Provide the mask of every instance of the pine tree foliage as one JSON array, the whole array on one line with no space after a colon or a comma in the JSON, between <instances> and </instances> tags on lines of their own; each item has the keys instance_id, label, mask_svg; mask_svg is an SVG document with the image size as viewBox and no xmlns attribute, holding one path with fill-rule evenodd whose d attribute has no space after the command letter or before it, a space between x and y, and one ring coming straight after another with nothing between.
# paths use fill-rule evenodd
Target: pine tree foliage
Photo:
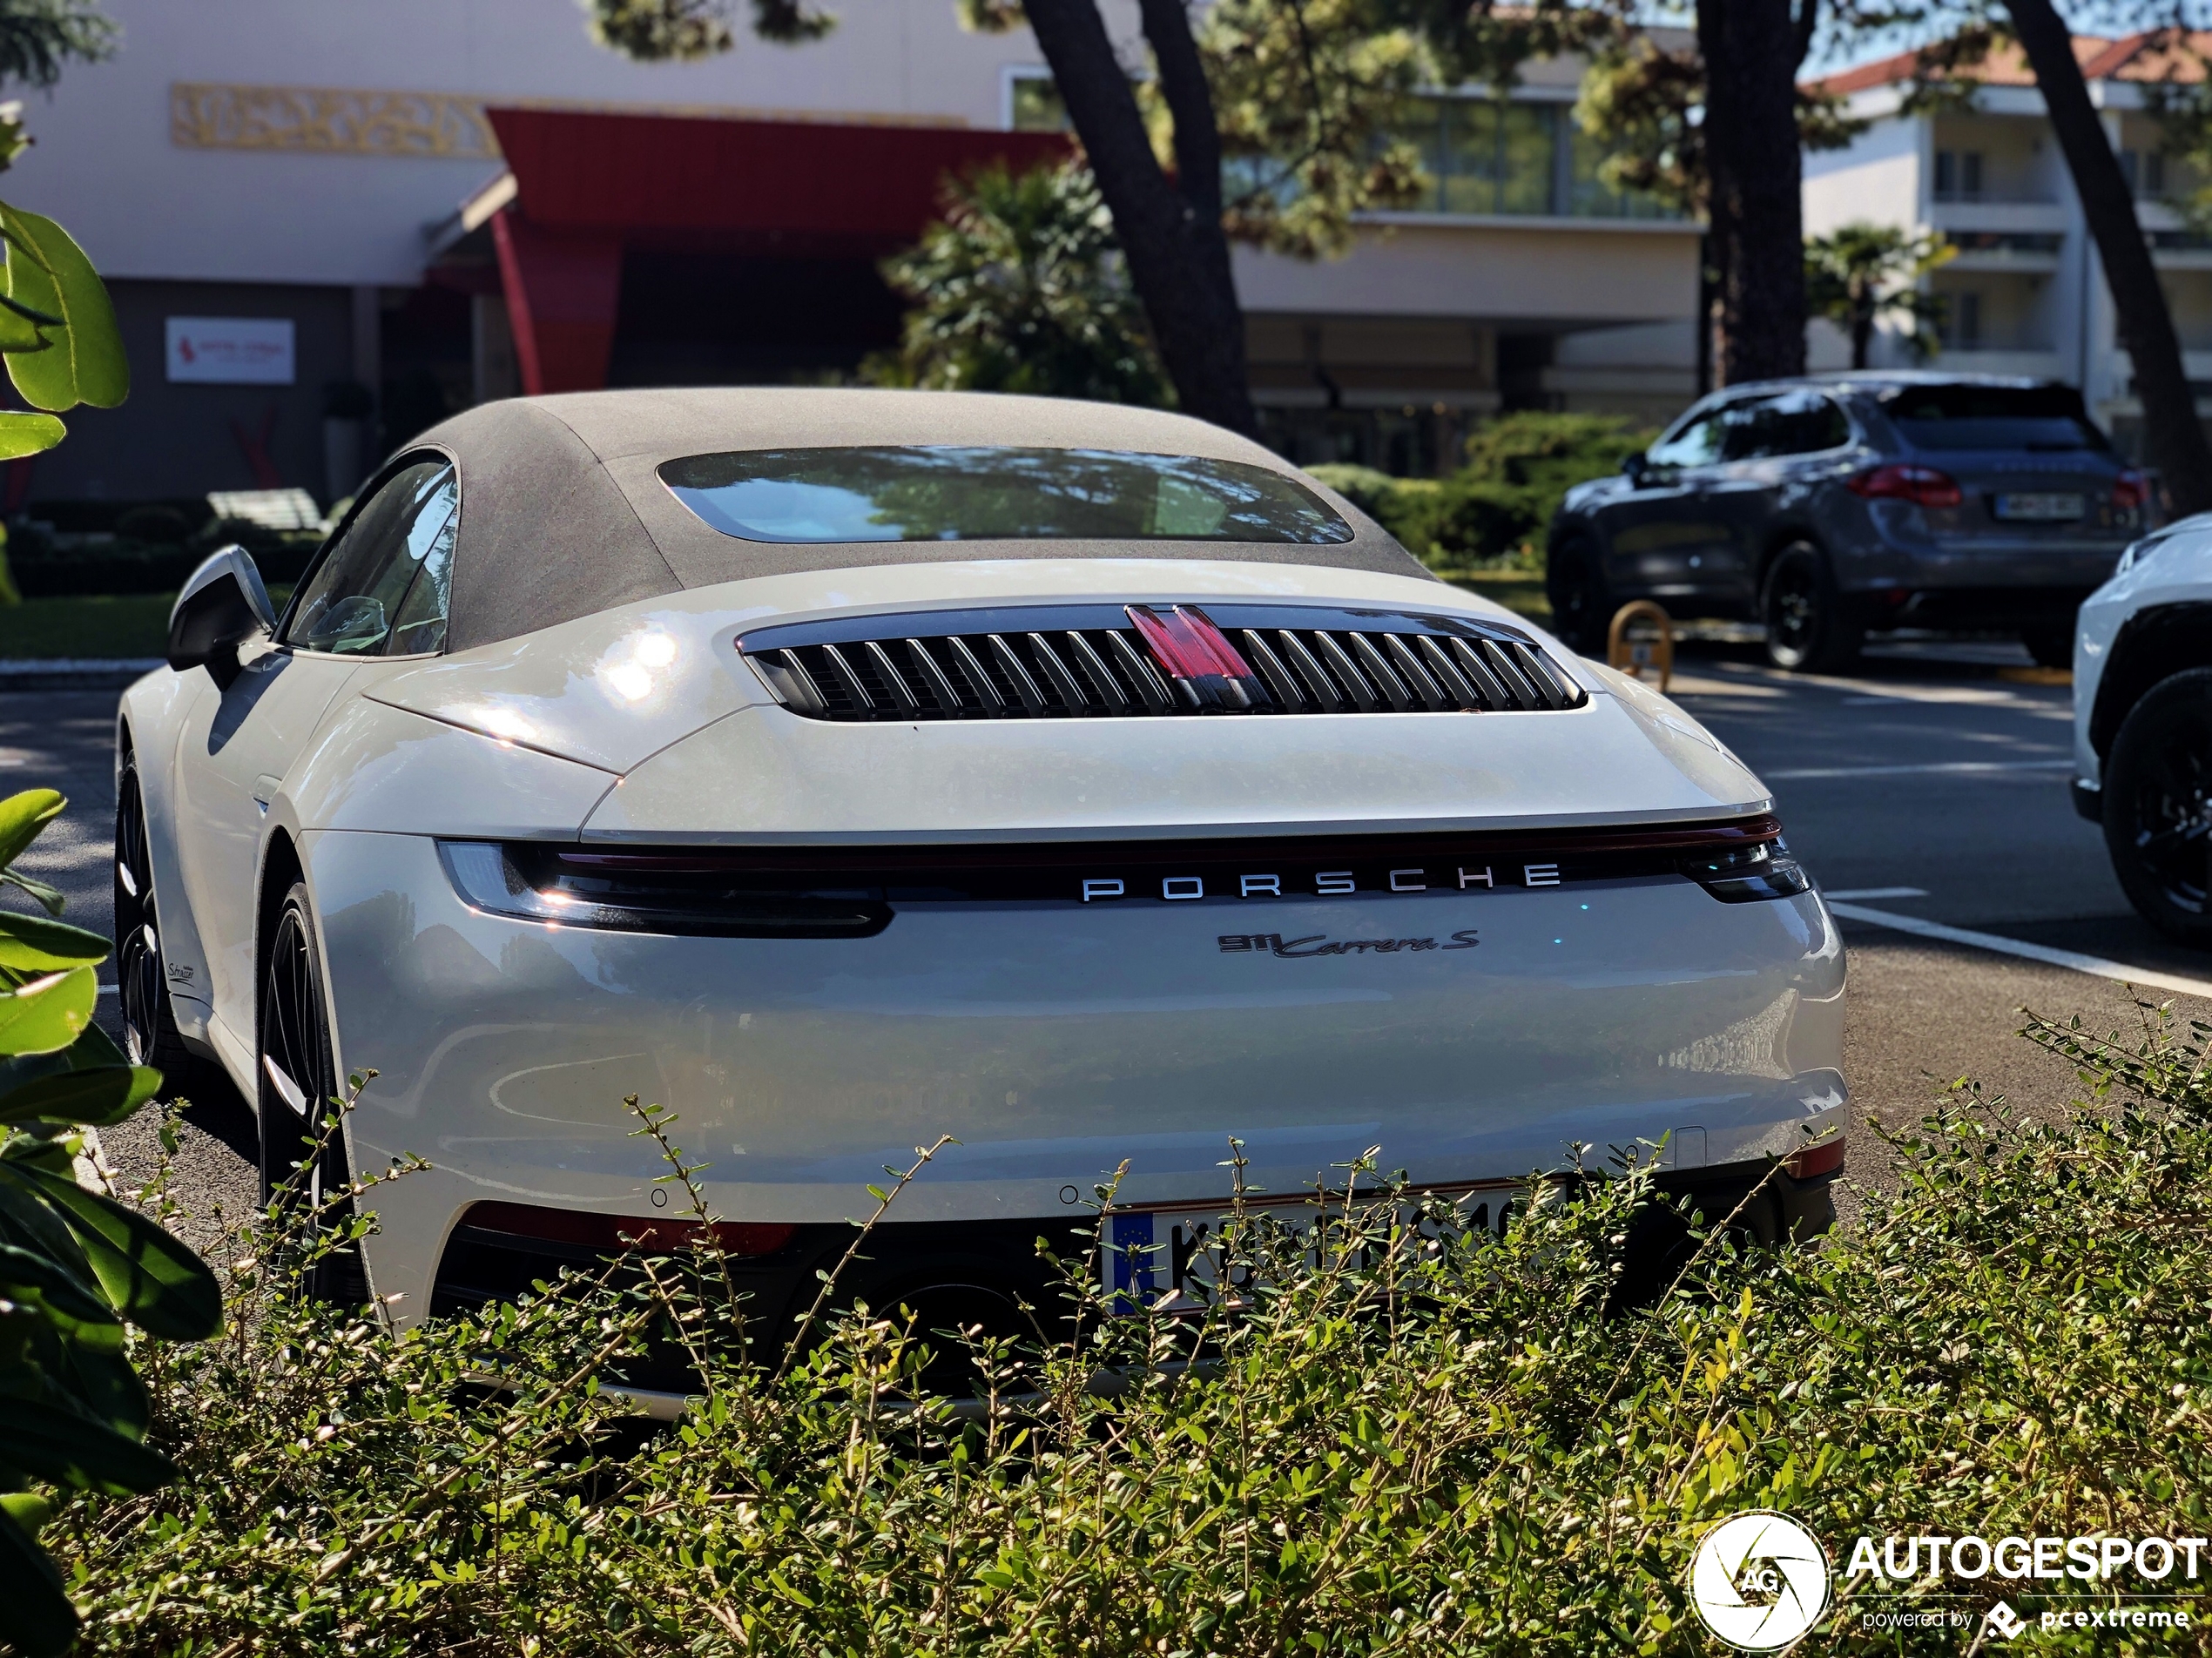
<instances>
[{"instance_id":1,"label":"pine tree foliage","mask_svg":"<svg viewBox=\"0 0 2212 1658\"><path fill-rule=\"evenodd\" d=\"M869 365L878 382L939 389L997 391L1154 405L1172 402L1172 394L1145 330L1143 315L1116 244L1112 222L1089 169L1075 162L1016 173L1002 165L985 168L948 186L944 217L927 229L916 248L885 261L885 279L912 303L899 352Z\"/></svg>"}]
</instances>

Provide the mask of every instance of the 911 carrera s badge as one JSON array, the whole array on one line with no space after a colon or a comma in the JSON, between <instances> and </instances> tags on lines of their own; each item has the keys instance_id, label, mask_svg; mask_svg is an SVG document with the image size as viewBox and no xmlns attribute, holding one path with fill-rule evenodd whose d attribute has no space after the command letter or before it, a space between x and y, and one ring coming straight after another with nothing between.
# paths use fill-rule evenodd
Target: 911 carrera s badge
<instances>
[{"instance_id":1,"label":"911 carrera s badge","mask_svg":"<svg viewBox=\"0 0 2212 1658\"><path fill-rule=\"evenodd\" d=\"M1279 933L1217 935L1217 944L1221 953L1262 953L1285 959L1305 959L1336 955L1469 949L1480 945L1476 929L1463 929L1450 934L1450 941L1440 944L1434 937L1373 940L1329 940L1325 933L1286 940Z\"/></svg>"}]
</instances>

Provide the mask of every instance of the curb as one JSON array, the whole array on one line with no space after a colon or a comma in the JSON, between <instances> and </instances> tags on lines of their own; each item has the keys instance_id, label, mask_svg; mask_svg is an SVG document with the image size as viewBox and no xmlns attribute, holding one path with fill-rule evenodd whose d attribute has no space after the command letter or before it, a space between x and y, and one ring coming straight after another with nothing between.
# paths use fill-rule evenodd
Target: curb
<instances>
[{"instance_id":1,"label":"curb","mask_svg":"<svg viewBox=\"0 0 2212 1658\"><path fill-rule=\"evenodd\" d=\"M123 690L147 672L165 664L161 658L125 659L101 658L0 659L0 692Z\"/></svg>"}]
</instances>

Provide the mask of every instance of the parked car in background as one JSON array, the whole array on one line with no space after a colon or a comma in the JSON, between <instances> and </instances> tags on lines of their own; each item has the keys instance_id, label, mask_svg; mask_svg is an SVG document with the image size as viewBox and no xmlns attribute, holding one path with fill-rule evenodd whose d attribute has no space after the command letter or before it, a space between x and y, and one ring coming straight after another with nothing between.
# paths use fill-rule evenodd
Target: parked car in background
<instances>
[{"instance_id":1,"label":"parked car in background","mask_svg":"<svg viewBox=\"0 0 2212 1658\"><path fill-rule=\"evenodd\" d=\"M2027 379L1901 371L1838 374L1734 386L1697 402L1646 451L1628 457L1619 475L1594 481L1568 493L1549 530L1548 590L1559 633L1584 651L1602 647L1609 617L1627 600L1653 598L1678 614L1737 616L1762 622L1771 661L1786 670L1834 671L1855 657L1867 632L1905 626L2016 631L2038 663L2058 667L2071 660L2075 610L2147 525L2148 482L2114 452L2071 387Z\"/></svg>"},{"instance_id":2,"label":"parked car in background","mask_svg":"<svg viewBox=\"0 0 2212 1658\"><path fill-rule=\"evenodd\" d=\"M2166 934L2193 945L2212 947L2212 515L2198 515L2137 542L2124 552L2114 576L2082 604L2074 656L2075 802L2082 815L2102 826L2117 878L2136 909Z\"/></svg>"},{"instance_id":3,"label":"parked car in background","mask_svg":"<svg viewBox=\"0 0 2212 1658\"><path fill-rule=\"evenodd\" d=\"M740 388L588 394L487 403L427 432L373 480L279 617L243 552L217 554L179 601L167 665L125 693L118 727L121 1012L134 1054L213 1056L257 1104L270 1185L313 1150L311 1121L350 1070L375 1068L338 1141L310 1165L321 1189L415 1151L433 1167L376 1190L366 1277L405 1320L526 1288L641 1233L666 1199L665 1166L621 1102L633 1093L677 1111L757 1316L773 1330L848 1245L855 1193L943 1133L957 1138L900 1200L853 1291L964 1327L1057 1304L1036 1238L1073 1251L1092 1185L1128 1158L1111 1234L1129 1288L1170 1288L1229 1195L1231 1136L1275 1203L1365 1150L1493 1223L1533 1169L1646 1139L1723 1215L1756 1189L1767 1236L1822 1221L1844 1122L1842 947L1829 912L1782 842L1768 788L1672 704L1429 574L1358 509L1257 445L1189 418L1096 403L935 393Z\"/></svg>"}]
</instances>

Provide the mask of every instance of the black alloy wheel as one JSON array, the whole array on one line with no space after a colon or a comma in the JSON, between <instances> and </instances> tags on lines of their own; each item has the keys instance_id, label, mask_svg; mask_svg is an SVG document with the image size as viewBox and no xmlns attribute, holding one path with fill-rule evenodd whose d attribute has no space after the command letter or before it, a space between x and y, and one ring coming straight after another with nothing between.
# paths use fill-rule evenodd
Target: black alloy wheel
<instances>
[{"instance_id":1,"label":"black alloy wheel","mask_svg":"<svg viewBox=\"0 0 2212 1658\"><path fill-rule=\"evenodd\" d=\"M123 1048L132 1062L160 1068L172 1086L182 1082L193 1062L177 1029L168 994L153 886L153 878L143 797L134 756L126 753L122 765L116 818L113 917L119 1009L124 1027Z\"/></svg>"},{"instance_id":2,"label":"black alloy wheel","mask_svg":"<svg viewBox=\"0 0 2212 1658\"><path fill-rule=\"evenodd\" d=\"M350 1182L343 1126L325 1130L323 1122L335 1112L340 1084L331 1037L328 1003L316 946L312 909L305 883L295 883L287 895L272 934L264 966L256 1069L263 1204L283 1197L287 1208L319 1210ZM319 1296L356 1302L367 1297L357 1252L350 1247L330 1254L316 1270L308 1287ZM350 1205L340 1205L325 1217L327 1224L343 1224L351 1213Z\"/></svg>"},{"instance_id":3,"label":"black alloy wheel","mask_svg":"<svg viewBox=\"0 0 2212 1658\"><path fill-rule=\"evenodd\" d=\"M1605 650L1612 609L1595 549L1588 541L1578 537L1564 541L1551 549L1547 562L1547 596L1553 611L1552 631L1573 650L1588 656Z\"/></svg>"},{"instance_id":4,"label":"black alloy wheel","mask_svg":"<svg viewBox=\"0 0 2212 1658\"><path fill-rule=\"evenodd\" d=\"M2201 947L2212 947L2212 668L2179 673L2156 684L2130 711L2115 738L2105 771L2102 822L2115 874L2137 912L2170 938Z\"/></svg>"},{"instance_id":5,"label":"black alloy wheel","mask_svg":"<svg viewBox=\"0 0 2212 1658\"><path fill-rule=\"evenodd\" d=\"M1762 587L1760 617L1765 627L1767 655L1775 665L1789 671L1824 672L1841 671L1858 657L1864 640L1864 627L1838 590L1825 556L1810 543L1798 542L1784 548L1770 563Z\"/></svg>"}]
</instances>

